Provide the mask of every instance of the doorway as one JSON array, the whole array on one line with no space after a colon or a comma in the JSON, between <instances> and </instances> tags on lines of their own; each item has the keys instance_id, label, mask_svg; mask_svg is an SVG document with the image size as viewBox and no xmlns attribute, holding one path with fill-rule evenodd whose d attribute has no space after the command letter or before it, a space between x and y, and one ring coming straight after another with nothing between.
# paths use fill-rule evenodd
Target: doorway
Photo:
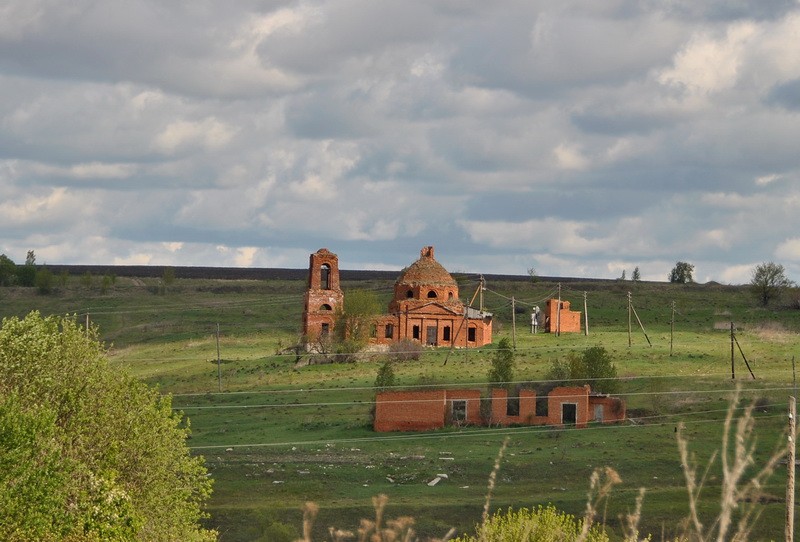
<instances>
[{"instance_id":1,"label":"doorway","mask_svg":"<svg viewBox=\"0 0 800 542\"><path fill-rule=\"evenodd\" d=\"M577 421L577 403L562 403L562 424L567 425L575 425Z\"/></svg>"}]
</instances>

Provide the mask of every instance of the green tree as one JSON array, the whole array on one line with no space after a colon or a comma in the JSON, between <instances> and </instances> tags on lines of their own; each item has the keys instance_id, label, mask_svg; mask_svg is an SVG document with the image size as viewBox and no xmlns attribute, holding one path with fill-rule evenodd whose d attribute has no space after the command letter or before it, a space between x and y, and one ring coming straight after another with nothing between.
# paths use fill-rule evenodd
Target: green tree
<instances>
[{"instance_id":1,"label":"green tree","mask_svg":"<svg viewBox=\"0 0 800 542\"><path fill-rule=\"evenodd\" d=\"M669 282L684 284L694 282L693 275L694 269L694 265L686 262L678 261L669 274L668 277Z\"/></svg>"},{"instance_id":2,"label":"green tree","mask_svg":"<svg viewBox=\"0 0 800 542\"><path fill-rule=\"evenodd\" d=\"M0 286L10 286L15 283L16 279L17 266L13 261L4 254L0 254Z\"/></svg>"},{"instance_id":3,"label":"green tree","mask_svg":"<svg viewBox=\"0 0 800 542\"><path fill-rule=\"evenodd\" d=\"M165 293L166 289L174 283L176 276L174 267L165 267L162 274L162 281Z\"/></svg>"},{"instance_id":4,"label":"green tree","mask_svg":"<svg viewBox=\"0 0 800 542\"><path fill-rule=\"evenodd\" d=\"M513 381L514 363L514 352L510 341L506 336L499 341L491 362L491 367L487 375L488 382L492 384L502 384L507 385Z\"/></svg>"},{"instance_id":5,"label":"green tree","mask_svg":"<svg viewBox=\"0 0 800 542\"><path fill-rule=\"evenodd\" d=\"M756 266L752 271L750 284L752 293L758 300L761 305L765 307L772 301L780 298L784 291L788 288L792 287L794 284L786 275L784 266L773 262L766 262Z\"/></svg>"},{"instance_id":6,"label":"green tree","mask_svg":"<svg viewBox=\"0 0 800 542\"><path fill-rule=\"evenodd\" d=\"M25 264L17 267L17 283L22 286L27 287L31 287L35 286L36 278L36 271L37 269L35 264L36 258L33 250L29 250L27 254Z\"/></svg>"},{"instance_id":7,"label":"green tree","mask_svg":"<svg viewBox=\"0 0 800 542\"><path fill-rule=\"evenodd\" d=\"M618 388L616 367L613 363L610 355L604 347L596 346L584 350L580 355L572 353L563 361L554 361L545 379L553 381L557 384L581 386L588 383L594 391L612 394L617 392Z\"/></svg>"},{"instance_id":8,"label":"green tree","mask_svg":"<svg viewBox=\"0 0 800 542\"><path fill-rule=\"evenodd\" d=\"M87 270L81 277L80 281L81 285L85 288L91 288L93 280L93 277L90 271Z\"/></svg>"},{"instance_id":9,"label":"green tree","mask_svg":"<svg viewBox=\"0 0 800 542\"><path fill-rule=\"evenodd\" d=\"M35 280L35 285L39 294L45 295L52 294L55 278L51 271L44 266L36 271Z\"/></svg>"},{"instance_id":10,"label":"green tree","mask_svg":"<svg viewBox=\"0 0 800 542\"><path fill-rule=\"evenodd\" d=\"M395 385L395 375L391 361L388 360L382 364L378 371L374 385L376 391L383 391Z\"/></svg>"},{"instance_id":11,"label":"green tree","mask_svg":"<svg viewBox=\"0 0 800 542\"><path fill-rule=\"evenodd\" d=\"M354 290L346 293L344 297L343 310L337 316L336 328L341 340L348 340L362 347L366 344L371 334L375 316L381 312L381 305L376 294L372 291L366 290Z\"/></svg>"},{"instance_id":12,"label":"green tree","mask_svg":"<svg viewBox=\"0 0 800 542\"><path fill-rule=\"evenodd\" d=\"M631 276L631 280L635 282L641 281L641 277L639 267L637 267L639 266L635 267Z\"/></svg>"},{"instance_id":13,"label":"green tree","mask_svg":"<svg viewBox=\"0 0 800 542\"><path fill-rule=\"evenodd\" d=\"M29 457L32 461L20 463L37 467L23 473L0 469L0 539L37 540L99 540L196 541L215 540L216 533L199 527L203 505L210 494L211 485L201 457L191 457L185 442L190 433L180 414L173 412L170 398L119 370L111 370L95 327L86 332L73 318L42 317L35 311L23 319L3 319L0 334L0 459ZM26 481L25 511L21 507L15 484L2 483L3 476ZM55 518L43 525L41 517Z\"/></svg>"}]
</instances>

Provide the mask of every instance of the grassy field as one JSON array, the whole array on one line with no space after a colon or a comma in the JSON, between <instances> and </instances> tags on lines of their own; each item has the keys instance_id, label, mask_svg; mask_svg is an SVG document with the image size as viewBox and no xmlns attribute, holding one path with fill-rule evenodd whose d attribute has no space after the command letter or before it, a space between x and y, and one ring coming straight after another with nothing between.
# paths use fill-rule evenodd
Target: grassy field
<instances>
[{"instance_id":1,"label":"grassy field","mask_svg":"<svg viewBox=\"0 0 800 542\"><path fill-rule=\"evenodd\" d=\"M424 434L377 434L370 429L372 386L382 354L372 354L355 363L299 366L295 354L282 353L298 339L304 284L299 281L239 281L178 279L165 291L157 279L118 278L105 292L74 277L50 296L19 288L0 288L1 315L23 315L31 310L89 318L107 342L112 363L173 395L173 404L191 419L193 451L204 455L215 482L209 524L219 528L222 541L287 540L299 534L302 504L309 499L320 504L316 538L323 539L329 525L355 530L360 518L371 516L370 498L382 492L389 496L388 516L413 515L422 536L441 536L452 527L469 531L479 519L487 491L487 481L504 438L509 440L492 498L492 509L551 503L572 514L583 513L590 474L595 467L612 466L623 478L608 504L607 523L614 534L620 532L618 516L632 510L639 487L647 488L641 525L657 539L675 533L687 512L685 487L675 439L676 424L685 422L693 451L701 463L720 447L722 423L732 390L740 385L744 401L757 401L757 461L764 461L782 437L788 395L793 394L793 359L800 345L800 311L758 309L747 288L713 285L680 285L607 281L564 284L561 295L580 311L586 296L591 334L530 334L530 308L557 292L556 283L507 280L486 285L485 306L495 314L495 336L515 339L515 381L542 381L553 361L591 346L604 346L613 356L632 423L575 430L535 427L451 429ZM493 351L492 346L475 350L427 349L420 360L395 365L396 378L401 386L466 386L483 388ZM763 539L782 537L785 473L777 472L768 484L757 531ZM711 518L718 505L719 468L711 468L702 509ZM388 303L392 282L363 281L343 284L344 289L371 289ZM752 379L737 347L735 351L735 381L731 377L730 321L736 324L736 337L757 379ZM628 334L627 292L647 334L634 321ZM461 298L470 298L477 283L464 279ZM433 488L426 484L440 473L448 476ZM512 328L512 297L517 326Z\"/></svg>"}]
</instances>

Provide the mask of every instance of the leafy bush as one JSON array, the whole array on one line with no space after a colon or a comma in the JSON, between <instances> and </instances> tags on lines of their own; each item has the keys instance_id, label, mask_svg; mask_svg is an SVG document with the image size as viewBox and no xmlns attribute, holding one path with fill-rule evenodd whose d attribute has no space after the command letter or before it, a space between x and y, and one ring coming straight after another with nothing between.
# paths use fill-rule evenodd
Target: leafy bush
<instances>
[{"instance_id":1,"label":"leafy bush","mask_svg":"<svg viewBox=\"0 0 800 542\"><path fill-rule=\"evenodd\" d=\"M568 355L566 361L555 360L545 378L555 384L576 385L589 384L594 391L611 394L618 392L617 372L609 354L604 347L597 346L586 349L581 355L573 354Z\"/></svg>"},{"instance_id":2,"label":"leafy bush","mask_svg":"<svg viewBox=\"0 0 800 542\"><path fill-rule=\"evenodd\" d=\"M453 540L459 542L505 542L509 541L522 542L528 541L535 542L569 542L578 540L581 534L584 520L577 520L574 516L558 511L552 504L545 507L540 506L535 509L522 508L517 510L509 509L504 512L498 511L483 524L477 527L477 536L466 535ZM581 540L600 542L609 541L608 537L602 530L602 526L594 526L589 531L587 536Z\"/></svg>"},{"instance_id":3,"label":"leafy bush","mask_svg":"<svg viewBox=\"0 0 800 542\"><path fill-rule=\"evenodd\" d=\"M189 434L180 413L173 412L170 398L118 370L111 370L95 329L85 330L70 318L42 317L35 311L23 319L4 319L0 328L0 519L0 540L180 540L196 542L216 539L216 533L199 527L203 503L210 496L211 482L207 477L202 457L191 457L185 442Z\"/></svg>"},{"instance_id":4,"label":"leafy bush","mask_svg":"<svg viewBox=\"0 0 800 542\"><path fill-rule=\"evenodd\" d=\"M391 361L387 361L382 364L378 371L374 385L377 391L383 391L388 388L391 387L395 384L395 376Z\"/></svg>"},{"instance_id":5,"label":"leafy bush","mask_svg":"<svg viewBox=\"0 0 800 542\"><path fill-rule=\"evenodd\" d=\"M402 340L394 342L389 345L389 357L392 361L396 361L400 362L405 361L416 361L420 359L424 348L419 342L409 339L402 339Z\"/></svg>"},{"instance_id":6,"label":"leafy bush","mask_svg":"<svg viewBox=\"0 0 800 542\"><path fill-rule=\"evenodd\" d=\"M508 338L504 337L499 341L491 363L491 367L487 376L489 382L495 384L507 384L513 382L514 353L511 343Z\"/></svg>"}]
</instances>

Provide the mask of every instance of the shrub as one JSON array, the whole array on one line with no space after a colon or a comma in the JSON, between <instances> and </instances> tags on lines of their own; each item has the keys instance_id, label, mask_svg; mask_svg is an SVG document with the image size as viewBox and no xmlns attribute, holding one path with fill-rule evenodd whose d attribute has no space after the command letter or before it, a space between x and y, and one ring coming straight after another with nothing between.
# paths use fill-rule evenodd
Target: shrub
<instances>
[{"instance_id":1,"label":"shrub","mask_svg":"<svg viewBox=\"0 0 800 542\"><path fill-rule=\"evenodd\" d=\"M555 360L546 376L547 380L553 381L554 385L566 384L573 385L589 384L595 391L612 394L618 391L617 372L609 354L604 347L597 346L586 349L581 355L570 354L565 361Z\"/></svg>"},{"instance_id":2,"label":"shrub","mask_svg":"<svg viewBox=\"0 0 800 542\"><path fill-rule=\"evenodd\" d=\"M402 340L391 343L389 347L389 357L392 361L396 361L400 362L405 361L415 361L419 360L424 349L424 347L417 341L409 339L402 339Z\"/></svg>"},{"instance_id":3,"label":"shrub","mask_svg":"<svg viewBox=\"0 0 800 542\"><path fill-rule=\"evenodd\" d=\"M491 363L491 367L487 376L489 382L493 384L510 384L513 380L514 352L512 348L511 343L508 338L504 337L499 341Z\"/></svg>"},{"instance_id":4,"label":"shrub","mask_svg":"<svg viewBox=\"0 0 800 542\"><path fill-rule=\"evenodd\" d=\"M483 524L476 528L478 535L466 535L453 540L460 542L498 542L515 541L523 542L527 541L536 542L569 542L578 540L581 534L584 520L578 520L573 516L557 510L553 505L531 509L524 508L516 510L510 509L504 512L498 511ZM602 526L595 526L590 529L586 537L581 537L580 540L601 542L609 540L608 536L602 531Z\"/></svg>"},{"instance_id":5,"label":"shrub","mask_svg":"<svg viewBox=\"0 0 800 542\"><path fill-rule=\"evenodd\" d=\"M395 382L395 376L391 361L387 361L382 364L378 371L374 385L377 391L383 391L388 388L393 386Z\"/></svg>"}]
</instances>

